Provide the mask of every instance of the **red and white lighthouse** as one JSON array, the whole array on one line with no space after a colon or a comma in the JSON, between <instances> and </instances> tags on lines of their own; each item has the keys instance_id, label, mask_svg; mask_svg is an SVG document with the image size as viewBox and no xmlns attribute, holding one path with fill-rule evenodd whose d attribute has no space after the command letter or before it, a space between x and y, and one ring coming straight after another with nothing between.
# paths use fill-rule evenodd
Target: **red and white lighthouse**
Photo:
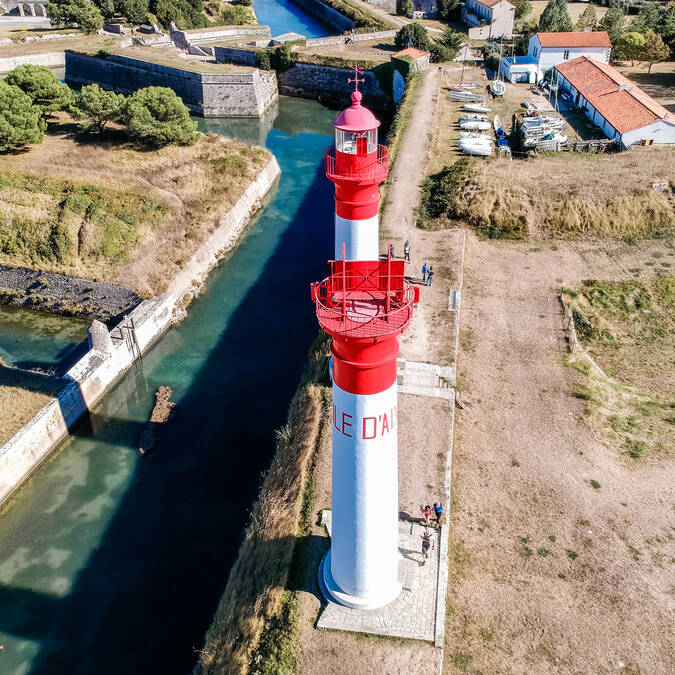
<instances>
[{"instance_id":1,"label":"red and white lighthouse","mask_svg":"<svg viewBox=\"0 0 675 675\"><path fill-rule=\"evenodd\" d=\"M352 105L343 111L334 122L335 132L335 146L326 153L325 160L326 175L335 185L335 260L341 259L344 245L347 260L377 260L379 256L379 185L386 179L388 167L388 152L386 147L378 144L378 129L380 123L373 113L361 104L362 95L358 88L359 70L355 68L355 90L351 95Z\"/></svg>"},{"instance_id":2,"label":"red and white lighthouse","mask_svg":"<svg viewBox=\"0 0 675 675\"><path fill-rule=\"evenodd\" d=\"M401 590L398 571L400 556L398 549L398 478L396 358L399 350L398 337L409 325L414 304L418 301L418 289L404 279L404 261L393 261L389 255L387 260L353 261L343 259L330 262L330 276L311 287L320 327L331 336L333 395L332 418L332 523L331 548L324 559L319 573L322 589L332 600L352 608L372 609L384 606L396 598Z\"/></svg>"}]
</instances>

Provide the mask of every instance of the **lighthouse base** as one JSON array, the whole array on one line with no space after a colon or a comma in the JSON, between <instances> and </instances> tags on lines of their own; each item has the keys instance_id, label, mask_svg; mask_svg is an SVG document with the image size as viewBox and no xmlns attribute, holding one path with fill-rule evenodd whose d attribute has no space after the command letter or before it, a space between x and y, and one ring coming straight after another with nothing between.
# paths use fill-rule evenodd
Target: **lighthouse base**
<instances>
[{"instance_id":1,"label":"lighthouse base","mask_svg":"<svg viewBox=\"0 0 675 675\"><path fill-rule=\"evenodd\" d=\"M324 557L319 568L318 579L321 591L327 599L338 604L352 609L367 610L379 609L389 604L399 597L404 583L398 580L389 587L383 589L377 593L363 597L352 595L343 591L334 580L331 571L331 551L329 550Z\"/></svg>"}]
</instances>

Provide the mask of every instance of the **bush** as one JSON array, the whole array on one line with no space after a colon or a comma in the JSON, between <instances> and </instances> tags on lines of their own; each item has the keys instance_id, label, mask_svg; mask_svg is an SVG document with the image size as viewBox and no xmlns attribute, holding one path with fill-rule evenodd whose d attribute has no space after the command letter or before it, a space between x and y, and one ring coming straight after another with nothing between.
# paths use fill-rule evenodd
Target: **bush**
<instances>
[{"instance_id":1,"label":"bush","mask_svg":"<svg viewBox=\"0 0 675 675\"><path fill-rule=\"evenodd\" d=\"M180 98L171 89L163 87L148 87L137 91L127 99L122 116L126 131L130 139L137 144L154 147L158 147L172 143L187 145L193 144L199 138L196 133L197 123L190 120L189 111Z\"/></svg>"},{"instance_id":2,"label":"bush","mask_svg":"<svg viewBox=\"0 0 675 675\"><path fill-rule=\"evenodd\" d=\"M168 28L172 21L181 29L187 29L208 27L211 23L203 13L204 6L202 0L151 0L150 5L151 11L157 18L159 22L164 28Z\"/></svg>"},{"instance_id":3,"label":"bush","mask_svg":"<svg viewBox=\"0 0 675 675\"><path fill-rule=\"evenodd\" d=\"M141 24L146 22L149 8L149 0L123 0L121 4L120 10L131 24Z\"/></svg>"},{"instance_id":4,"label":"bush","mask_svg":"<svg viewBox=\"0 0 675 675\"><path fill-rule=\"evenodd\" d=\"M246 25L254 23L254 17L248 6L243 6L223 5L218 18L218 22L222 25Z\"/></svg>"},{"instance_id":5,"label":"bush","mask_svg":"<svg viewBox=\"0 0 675 675\"><path fill-rule=\"evenodd\" d=\"M431 47L431 42L428 36L427 30L420 23L412 22L404 26L396 33L395 40L395 46L399 49L404 49L412 45L417 48L422 50L429 51Z\"/></svg>"},{"instance_id":6,"label":"bush","mask_svg":"<svg viewBox=\"0 0 675 675\"><path fill-rule=\"evenodd\" d=\"M68 108L74 101L74 95L71 89L60 81L48 67L25 64L16 68L7 75L5 80L8 84L16 86L29 96L33 104L39 108L44 114Z\"/></svg>"},{"instance_id":7,"label":"bush","mask_svg":"<svg viewBox=\"0 0 675 675\"><path fill-rule=\"evenodd\" d=\"M94 33L102 28L103 24L103 17L100 11L93 3L88 0L54 0L53 2L49 2L46 7L46 12L53 26L67 26L78 25L85 33L89 34Z\"/></svg>"},{"instance_id":8,"label":"bush","mask_svg":"<svg viewBox=\"0 0 675 675\"><path fill-rule=\"evenodd\" d=\"M452 164L447 166L438 173L428 176L422 184L422 196L417 215L420 226L428 226L432 220L457 217L461 214L461 192L468 178L469 159L465 156Z\"/></svg>"},{"instance_id":9,"label":"bush","mask_svg":"<svg viewBox=\"0 0 675 675\"><path fill-rule=\"evenodd\" d=\"M255 63L257 68L264 70L272 70L271 62L270 53L266 50L255 51Z\"/></svg>"},{"instance_id":10,"label":"bush","mask_svg":"<svg viewBox=\"0 0 675 675\"><path fill-rule=\"evenodd\" d=\"M400 16L404 16L409 18L413 17L414 8L412 0L396 0L396 14Z\"/></svg>"},{"instance_id":11,"label":"bush","mask_svg":"<svg viewBox=\"0 0 675 675\"><path fill-rule=\"evenodd\" d=\"M250 7L251 7L253 3L252 0L232 0L232 4L241 6Z\"/></svg>"},{"instance_id":12,"label":"bush","mask_svg":"<svg viewBox=\"0 0 675 675\"><path fill-rule=\"evenodd\" d=\"M40 109L34 105L30 97L18 88L4 81L0 81L0 152L6 152L16 150L30 143L40 143L44 136L46 125Z\"/></svg>"}]
</instances>

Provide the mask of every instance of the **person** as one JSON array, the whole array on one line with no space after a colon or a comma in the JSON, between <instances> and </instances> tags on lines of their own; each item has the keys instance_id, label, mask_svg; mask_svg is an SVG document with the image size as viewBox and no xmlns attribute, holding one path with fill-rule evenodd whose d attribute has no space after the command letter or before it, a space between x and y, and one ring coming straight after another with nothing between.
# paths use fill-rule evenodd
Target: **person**
<instances>
[{"instance_id":1,"label":"person","mask_svg":"<svg viewBox=\"0 0 675 675\"><path fill-rule=\"evenodd\" d=\"M427 527L429 526L430 522L429 520L432 512L430 507L431 506L427 505L423 507L420 507L424 517L425 525Z\"/></svg>"},{"instance_id":2,"label":"person","mask_svg":"<svg viewBox=\"0 0 675 675\"><path fill-rule=\"evenodd\" d=\"M430 529L426 527L424 532L421 536L422 542L422 555L423 559L422 564L423 566L425 564L428 557L429 548L435 549L435 542L433 538L433 535Z\"/></svg>"},{"instance_id":3,"label":"person","mask_svg":"<svg viewBox=\"0 0 675 675\"><path fill-rule=\"evenodd\" d=\"M410 262L410 244L408 240L406 240L403 250L404 252L404 260L408 262Z\"/></svg>"},{"instance_id":4,"label":"person","mask_svg":"<svg viewBox=\"0 0 675 675\"><path fill-rule=\"evenodd\" d=\"M428 270L427 263L425 262L422 267L423 281L423 283L426 283L426 279Z\"/></svg>"},{"instance_id":5,"label":"person","mask_svg":"<svg viewBox=\"0 0 675 675\"><path fill-rule=\"evenodd\" d=\"M434 513L436 518L436 521L437 525L440 525L440 521L442 516L443 507L443 503L434 503L433 506Z\"/></svg>"},{"instance_id":6,"label":"person","mask_svg":"<svg viewBox=\"0 0 675 675\"><path fill-rule=\"evenodd\" d=\"M434 273L433 267L431 264L428 269L426 282L427 286L431 286L432 284Z\"/></svg>"}]
</instances>

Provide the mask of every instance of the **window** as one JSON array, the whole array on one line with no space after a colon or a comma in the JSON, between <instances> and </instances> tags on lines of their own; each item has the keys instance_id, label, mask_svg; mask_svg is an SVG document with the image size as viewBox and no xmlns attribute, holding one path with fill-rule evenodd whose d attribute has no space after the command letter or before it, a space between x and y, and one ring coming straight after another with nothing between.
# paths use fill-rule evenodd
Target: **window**
<instances>
[{"instance_id":1,"label":"window","mask_svg":"<svg viewBox=\"0 0 675 675\"><path fill-rule=\"evenodd\" d=\"M564 60L568 60L569 58L569 50L564 50L564 52L563 56Z\"/></svg>"},{"instance_id":2,"label":"window","mask_svg":"<svg viewBox=\"0 0 675 675\"><path fill-rule=\"evenodd\" d=\"M336 128L335 142L337 151L346 154L361 155L373 152L377 149L377 130L373 130L362 132L347 132Z\"/></svg>"}]
</instances>

